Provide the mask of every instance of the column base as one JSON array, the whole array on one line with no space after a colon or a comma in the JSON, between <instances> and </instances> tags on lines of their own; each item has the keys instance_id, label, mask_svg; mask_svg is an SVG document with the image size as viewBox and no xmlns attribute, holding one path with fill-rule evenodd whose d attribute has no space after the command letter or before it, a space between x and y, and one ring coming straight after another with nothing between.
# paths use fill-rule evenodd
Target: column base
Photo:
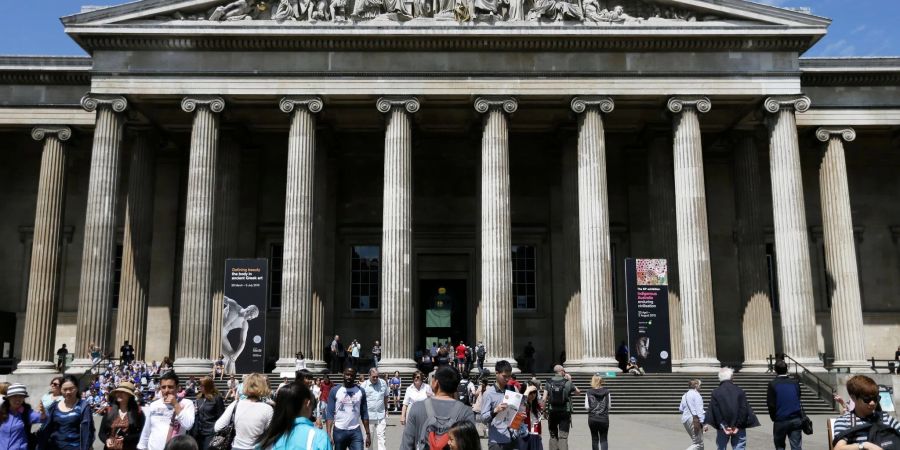
<instances>
[{"instance_id":1,"label":"column base","mask_svg":"<svg viewBox=\"0 0 900 450\"><path fill-rule=\"evenodd\" d=\"M819 358L815 357L809 357L805 358L794 358L797 362L807 368L810 372L817 373L825 373L829 372L825 368L823 362ZM792 364L792 360L786 360L789 368L789 373L793 372Z\"/></svg>"},{"instance_id":2,"label":"column base","mask_svg":"<svg viewBox=\"0 0 900 450\"><path fill-rule=\"evenodd\" d=\"M491 358L489 357L485 359L484 367L488 372L493 373L495 368L495 366L498 361L505 360L511 364L512 368L512 373L516 374L521 373L521 369L517 367L517 362L515 358L511 356L507 357L495 357Z\"/></svg>"},{"instance_id":3,"label":"column base","mask_svg":"<svg viewBox=\"0 0 900 450\"><path fill-rule=\"evenodd\" d=\"M409 373L417 370L417 366L414 360L410 358L395 358L387 359L388 358L380 360L378 364L378 369L380 373L392 373L396 371L403 373Z\"/></svg>"},{"instance_id":4,"label":"column base","mask_svg":"<svg viewBox=\"0 0 900 450\"><path fill-rule=\"evenodd\" d=\"M60 372L56 369L56 365L48 361L22 361L17 365L17 369L12 373L16 375L29 374L56 374Z\"/></svg>"},{"instance_id":5,"label":"column base","mask_svg":"<svg viewBox=\"0 0 900 450\"><path fill-rule=\"evenodd\" d=\"M686 358L681 360L678 366L673 366L672 371L680 373L716 373L721 369L721 364L716 358L702 358L688 359Z\"/></svg>"},{"instance_id":6,"label":"column base","mask_svg":"<svg viewBox=\"0 0 900 450\"><path fill-rule=\"evenodd\" d=\"M607 372L621 373L616 361L612 358L583 358L580 362L579 366L570 371L574 373L587 374L592 374L599 373L604 374Z\"/></svg>"},{"instance_id":7,"label":"column base","mask_svg":"<svg viewBox=\"0 0 900 450\"><path fill-rule=\"evenodd\" d=\"M280 358L276 361L274 369L272 373L280 376L281 373L288 372L295 374L296 370L295 358Z\"/></svg>"},{"instance_id":8,"label":"column base","mask_svg":"<svg viewBox=\"0 0 900 450\"><path fill-rule=\"evenodd\" d=\"M212 373L213 363L210 359L200 358L179 358L174 361L173 367L176 373L193 374Z\"/></svg>"},{"instance_id":9,"label":"column base","mask_svg":"<svg viewBox=\"0 0 900 450\"><path fill-rule=\"evenodd\" d=\"M770 371L769 365L768 361L764 360L748 360L743 363L741 368L740 373L766 373Z\"/></svg>"},{"instance_id":10,"label":"column base","mask_svg":"<svg viewBox=\"0 0 900 450\"><path fill-rule=\"evenodd\" d=\"M326 362L322 360L307 360L307 370L313 373L322 373L328 370L328 366Z\"/></svg>"},{"instance_id":11,"label":"column base","mask_svg":"<svg viewBox=\"0 0 900 450\"><path fill-rule=\"evenodd\" d=\"M563 365L565 369L569 372L577 372L577 369L582 366L583 363L581 359L576 359L572 360L567 360Z\"/></svg>"},{"instance_id":12,"label":"column base","mask_svg":"<svg viewBox=\"0 0 900 450\"><path fill-rule=\"evenodd\" d=\"M91 359L85 358L75 358L72 362L67 368L65 372L67 374L81 375L87 372L93 367L93 363ZM103 367L98 366L97 370L99 370Z\"/></svg>"},{"instance_id":13,"label":"column base","mask_svg":"<svg viewBox=\"0 0 900 450\"><path fill-rule=\"evenodd\" d=\"M856 361L850 360L835 360L832 365L835 369L839 368L842 371L849 371L849 373L873 373L871 362L860 360Z\"/></svg>"}]
</instances>

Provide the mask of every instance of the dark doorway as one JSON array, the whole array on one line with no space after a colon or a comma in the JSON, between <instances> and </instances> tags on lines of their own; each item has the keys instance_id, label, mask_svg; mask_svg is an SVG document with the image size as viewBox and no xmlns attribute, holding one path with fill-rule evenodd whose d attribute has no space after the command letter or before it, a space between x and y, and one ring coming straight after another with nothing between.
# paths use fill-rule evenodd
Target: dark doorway
<instances>
[{"instance_id":1,"label":"dark doorway","mask_svg":"<svg viewBox=\"0 0 900 450\"><path fill-rule=\"evenodd\" d=\"M419 283L419 293L420 301L417 316L417 323L421 324L420 340L416 343L416 347L430 348L433 342L443 343L448 340L456 345L460 340L468 342L467 315L467 281L463 279L422 279Z\"/></svg>"}]
</instances>

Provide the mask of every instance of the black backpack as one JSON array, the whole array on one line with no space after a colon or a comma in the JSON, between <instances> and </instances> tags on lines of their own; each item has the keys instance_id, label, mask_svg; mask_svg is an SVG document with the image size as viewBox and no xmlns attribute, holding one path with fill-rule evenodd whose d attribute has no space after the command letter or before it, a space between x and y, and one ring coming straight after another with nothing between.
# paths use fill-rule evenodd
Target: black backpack
<instances>
[{"instance_id":1,"label":"black backpack","mask_svg":"<svg viewBox=\"0 0 900 450\"><path fill-rule=\"evenodd\" d=\"M848 443L855 443L858 435L863 433L867 433L865 442L872 443L886 450L891 449L900 449L900 433L894 428L888 425L884 424L881 414L877 414L874 422L864 422L849 429L835 436L832 442L834 444L841 440L847 440Z\"/></svg>"},{"instance_id":2,"label":"black backpack","mask_svg":"<svg viewBox=\"0 0 900 450\"><path fill-rule=\"evenodd\" d=\"M484 346L480 344L477 348L476 353L478 359L484 359L486 354L486 351Z\"/></svg>"},{"instance_id":3,"label":"black backpack","mask_svg":"<svg viewBox=\"0 0 900 450\"><path fill-rule=\"evenodd\" d=\"M566 389L567 380L564 379L560 380L556 380L550 379L547 384L547 387L549 398L550 409L555 411L560 410L565 410L568 402L568 397Z\"/></svg>"},{"instance_id":4,"label":"black backpack","mask_svg":"<svg viewBox=\"0 0 900 450\"><path fill-rule=\"evenodd\" d=\"M468 389L469 385L469 380L461 380L457 388L456 398L461 402L467 405L467 406L471 406L471 401L469 395Z\"/></svg>"}]
</instances>

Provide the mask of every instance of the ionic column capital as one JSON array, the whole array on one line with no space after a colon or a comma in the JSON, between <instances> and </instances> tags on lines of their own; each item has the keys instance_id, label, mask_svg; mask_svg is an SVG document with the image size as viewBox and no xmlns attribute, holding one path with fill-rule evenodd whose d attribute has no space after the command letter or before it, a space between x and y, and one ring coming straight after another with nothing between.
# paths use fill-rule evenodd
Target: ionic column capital
<instances>
[{"instance_id":1,"label":"ionic column capital","mask_svg":"<svg viewBox=\"0 0 900 450\"><path fill-rule=\"evenodd\" d=\"M317 96L288 96L282 98L279 103L280 108L282 112L289 113L293 112L297 106L304 107L312 113L317 113L322 111L324 106L323 100Z\"/></svg>"},{"instance_id":2,"label":"ionic column capital","mask_svg":"<svg viewBox=\"0 0 900 450\"><path fill-rule=\"evenodd\" d=\"M223 98L219 96L193 96L189 97L184 97L181 103L181 107L184 112L193 113L199 105L207 106L211 112L220 113L224 111L225 106L225 102Z\"/></svg>"},{"instance_id":3,"label":"ionic column capital","mask_svg":"<svg viewBox=\"0 0 900 450\"><path fill-rule=\"evenodd\" d=\"M810 108L811 104L810 98L806 96L773 96L767 98L764 102L764 109L768 112L774 114L783 109L790 108L797 112L805 112Z\"/></svg>"},{"instance_id":4,"label":"ionic column capital","mask_svg":"<svg viewBox=\"0 0 900 450\"><path fill-rule=\"evenodd\" d=\"M101 95L88 92L81 99L80 103L83 109L89 112L94 112L102 105L109 105L114 112L120 113L125 111L128 105L127 101L124 97L116 95Z\"/></svg>"},{"instance_id":5,"label":"ionic column capital","mask_svg":"<svg viewBox=\"0 0 900 450\"><path fill-rule=\"evenodd\" d=\"M821 127L816 130L816 138L822 142L827 142L833 138L837 138L841 139L845 142L853 142L856 138L856 133L854 129L849 127Z\"/></svg>"},{"instance_id":6,"label":"ionic column capital","mask_svg":"<svg viewBox=\"0 0 900 450\"><path fill-rule=\"evenodd\" d=\"M580 114L585 112L589 108L597 107L603 113L611 113L614 109L615 104L613 99L608 96L577 96L572 99L570 105L572 110L576 113Z\"/></svg>"},{"instance_id":7,"label":"ionic column capital","mask_svg":"<svg viewBox=\"0 0 900 450\"><path fill-rule=\"evenodd\" d=\"M43 141L46 137L54 135L61 141L65 141L71 138L72 133L70 128L65 126L39 126L32 129L31 136L35 141Z\"/></svg>"},{"instance_id":8,"label":"ionic column capital","mask_svg":"<svg viewBox=\"0 0 900 450\"><path fill-rule=\"evenodd\" d=\"M508 96L484 96L482 97L477 97L474 103L475 110L479 113L486 113L492 108L500 108L505 112L509 114L514 113L518 107L518 102L516 98Z\"/></svg>"},{"instance_id":9,"label":"ionic column capital","mask_svg":"<svg viewBox=\"0 0 900 450\"><path fill-rule=\"evenodd\" d=\"M681 113L685 107L690 107L701 113L705 113L711 111L711 102L708 97L703 96L693 97L680 96L678 97L671 97L667 103L667 110L673 113Z\"/></svg>"},{"instance_id":10,"label":"ionic column capital","mask_svg":"<svg viewBox=\"0 0 900 450\"><path fill-rule=\"evenodd\" d=\"M405 108L408 113L412 114L417 112L420 107L420 100L416 97L399 97L387 96L378 98L376 102L376 107L380 113L389 113L394 107Z\"/></svg>"}]
</instances>

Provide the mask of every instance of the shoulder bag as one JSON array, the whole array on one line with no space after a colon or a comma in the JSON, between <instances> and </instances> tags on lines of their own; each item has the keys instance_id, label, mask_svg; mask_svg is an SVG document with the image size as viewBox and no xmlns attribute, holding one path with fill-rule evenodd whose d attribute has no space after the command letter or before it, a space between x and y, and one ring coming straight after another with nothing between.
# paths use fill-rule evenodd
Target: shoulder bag
<instances>
[{"instance_id":1,"label":"shoulder bag","mask_svg":"<svg viewBox=\"0 0 900 450\"><path fill-rule=\"evenodd\" d=\"M238 406L239 400L236 399L230 422L222 430L218 431L211 441L208 448L211 450L230 450L235 437L236 432L234 427L236 412Z\"/></svg>"}]
</instances>

